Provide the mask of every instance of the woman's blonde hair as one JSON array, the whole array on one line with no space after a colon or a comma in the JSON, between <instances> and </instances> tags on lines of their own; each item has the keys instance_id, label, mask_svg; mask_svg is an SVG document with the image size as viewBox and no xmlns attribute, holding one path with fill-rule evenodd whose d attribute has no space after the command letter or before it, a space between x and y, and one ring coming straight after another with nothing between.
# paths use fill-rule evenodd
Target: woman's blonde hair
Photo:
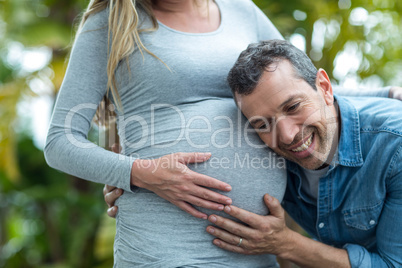
<instances>
[{"instance_id":1,"label":"woman's blonde hair","mask_svg":"<svg viewBox=\"0 0 402 268\"><path fill-rule=\"evenodd\" d=\"M116 106L117 110L122 111L123 107L121 101L117 88L115 74L117 67L121 61L127 59L130 54L137 48L142 55L144 51L161 61L169 70L169 68L164 62L145 47L140 38L139 33L147 31L153 31L158 29L158 23L152 8L153 0L90 0L88 7L82 16L77 32L80 32L89 16L108 8L109 15L108 18L108 50L107 73L108 82L107 83L107 92L97 111L97 124L107 126L113 114L114 109L110 109L111 102L108 98L110 92ZM139 18L137 10L138 6L144 11L152 21L152 28L143 29L139 29ZM130 73L130 67L127 60L127 67ZM209 5L207 0L207 11ZM198 1L194 0L194 4ZM208 15L209 18L209 10Z\"/></svg>"},{"instance_id":2,"label":"woman's blonde hair","mask_svg":"<svg viewBox=\"0 0 402 268\"><path fill-rule=\"evenodd\" d=\"M115 105L118 110L122 111L122 103L117 88L115 74L116 69L121 61L127 59L130 54L137 48L142 55L144 51L157 58L153 53L146 48L139 37L139 33L146 31L152 31L157 29L158 24L152 10L152 0L91 0L87 9L82 16L77 32L80 32L89 16L108 8L109 15L108 18L108 50L107 73L108 80L107 85L107 92L97 111L98 121L99 125L106 125L113 113L107 108L111 103L107 96L111 93ZM152 21L153 27L146 29L139 29L139 19L137 7L141 7L146 13ZM130 71L130 67L127 60L127 67Z\"/></svg>"}]
</instances>

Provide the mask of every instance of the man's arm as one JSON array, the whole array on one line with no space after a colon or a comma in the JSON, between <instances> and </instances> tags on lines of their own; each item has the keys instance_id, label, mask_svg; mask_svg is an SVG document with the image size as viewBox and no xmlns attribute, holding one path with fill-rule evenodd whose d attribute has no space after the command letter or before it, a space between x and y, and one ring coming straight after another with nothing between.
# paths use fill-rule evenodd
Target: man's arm
<instances>
[{"instance_id":1,"label":"man's arm","mask_svg":"<svg viewBox=\"0 0 402 268\"><path fill-rule=\"evenodd\" d=\"M383 205L380 218L376 227L376 232L377 252L370 252L365 248L359 245L353 244L348 244L343 247L348 251L349 257L352 267L371 267L375 268L380 267L402 267L402 231L401 227L402 219L402 145L400 141L399 146L389 164L390 168L388 171L386 180L387 190L387 195Z\"/></svg>"}]
</instances>

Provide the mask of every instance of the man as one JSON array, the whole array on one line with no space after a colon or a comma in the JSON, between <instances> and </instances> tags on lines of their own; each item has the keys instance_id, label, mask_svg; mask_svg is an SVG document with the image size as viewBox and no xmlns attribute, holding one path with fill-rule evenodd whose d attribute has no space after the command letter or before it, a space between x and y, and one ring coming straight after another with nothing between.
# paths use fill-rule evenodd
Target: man
<instances>
[{"instance_id":1,"label":"man","mask_svg":"<svg viewBox=\"0 0 402 268\"><path fill-rule=\"evenodd\" d=\"M372 98L341 98L333 95L330 81L325 71L321 69L317 70L306 55L286 41L273 40L251 45L242 53L229 74L228 79L237 104L261 138L270 148L287 159L288 185L282 205L294 220L300 224L314 239L307 238L287 228L284 219L284 211L276 198L265 195L264 200L270 211L269 216L260 216L233 206L225 206L225 212L242 221L245 225L214 215L209 216L209 220L220 228L208 226L207 231L218 238L212 242L223 249L245 254L274 254L305 267L402 267L402 175L402 104L395 100Z\"/></svg>"},{"instance_id":2,"label":"man","mask_svg":"<svg viewBox=\"0 0 402 268\"><path fill-rule=\"evenodd\" d=\"M207 231L216 236L214 243L224 249L245 254L275 254L307 267L376 267L401 265L402 235L397 226L402 221L401 138L401 102L375 98L345 100L337 97L334 103L331 84L324 70L317 70L305 54L283 41L269 41L250 46L240 57L229 75L229 81L237 103L267 145L288 159L288 188L283 205L290 215L316 239L323 243L302 236L288 229L284 221L284 211L277 200L267 195L263 198L270 211L269 216L259 216L233 206L226 206L224 211L244 222L248 226L214 215L208 219L221 229L209 225ZM124 191L105 185L104 194L109 207L108 216L115 217L117 210L113 203ZM392 87L389 92L389 98L401 99L402 87Z\"/></svg>"}]
</instances>

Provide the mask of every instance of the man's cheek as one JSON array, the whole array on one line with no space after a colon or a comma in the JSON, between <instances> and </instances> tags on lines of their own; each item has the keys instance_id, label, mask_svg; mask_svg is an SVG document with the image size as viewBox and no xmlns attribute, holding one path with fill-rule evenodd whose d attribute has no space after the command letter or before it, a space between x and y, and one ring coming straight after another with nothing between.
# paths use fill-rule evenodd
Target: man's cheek
<instances>
[{"instance_id":1,"label":"man's cheek","mask_svg":"<svg viewBox=\"0 0 402 268\"><path fill-rule=\"evenodd\" d=\"M278 148L278 144L276 140L277 139L275 139L271 137L267 137L267 134L259 134L260 137L263 142L269 147L274 150Z\"/></svg>"}]
</instances>

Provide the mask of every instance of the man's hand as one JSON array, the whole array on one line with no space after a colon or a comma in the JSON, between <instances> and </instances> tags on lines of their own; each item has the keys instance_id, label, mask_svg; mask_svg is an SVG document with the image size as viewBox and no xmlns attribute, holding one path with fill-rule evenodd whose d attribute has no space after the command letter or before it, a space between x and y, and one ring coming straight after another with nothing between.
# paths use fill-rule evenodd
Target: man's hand
<instances>
[{"instance_id":1,"label":"man's hand","mask_svg":"<svg viewBox=\"0 0 402 268\"><path fill-rule=\"evenodd\" d=\"M394 86L390 88L389 93L389 98L397 99L402 101L402 87L398 87Z\"/></svg>"},{"instance_id":2,"label":"man's hand","mask_svg":"<svg viewBox=\"0 0 402 268\"><path fill-rule=\"evenodd\" d=\"M212 242L219 247L233 252L245 254L272 254L279 255L293 245L291 244L292 231L285 225L285 216L284 211L278 200L267 194L264 197L264 201L270 211L270 215L264 216L258 215L233 206L226 206L224 210L227 214L236 218L248 225L248 226L233 221L226 218L215 215L209 216L208 220L223 229L221 229L211 226L206 227L208 232L218 238Z\"/></svg>"},{"instance_id":3,"label":"man's hand","mask_svg":"<svg viewBox=\"0 0 402 268\"><path fill-rule=\"evenodd\" d=\"M233 206L226 206L224 211L230 215L244 222L247 226L219 216L212 215L207 219L219 227L208 226L207 231L218 238L213 240L214 244L223 249L242 254L273 254L278 256L283 259L291 261L302 267L320 268L323 267L342 267L351 268L347 252L346 250L332 247L306 237L291 230L286 226L285 221L284 211L278 200L266 194L264 197L264 201L270 211L270 215L264 216L258 215Z\"/></svg>"},{"instance_id":4,"label":"man's hand","mask_svg":"<svg viewBox=\"0 0 402 268\"><path fill-rule=\"evenodd\" d=\"M107 213L109 217L115 218L117 214L118 207L114 205L116 200L122 195L124 191L122 189L114 187L114 186L105 185L103 189L103 193L105 201L108 206L108 208ZM120 153L120 145L116 143L112 145L111 150L116 153Z\"/></svg>"},{"instance_id":5,"label":"man's hand","mask_svg":"<svg viewBox=\"0 0 402 268\"><path fill-rule=\"evenodd\" d=\"M122 195L124 191L122 189L114 187L114 186L105 185L103 189L103 193L105 201L108 206L108 208L107 213L109 217L115 218L117 214L118 207L114 205L116 200Z\"/></svg>"}]
</instances>

